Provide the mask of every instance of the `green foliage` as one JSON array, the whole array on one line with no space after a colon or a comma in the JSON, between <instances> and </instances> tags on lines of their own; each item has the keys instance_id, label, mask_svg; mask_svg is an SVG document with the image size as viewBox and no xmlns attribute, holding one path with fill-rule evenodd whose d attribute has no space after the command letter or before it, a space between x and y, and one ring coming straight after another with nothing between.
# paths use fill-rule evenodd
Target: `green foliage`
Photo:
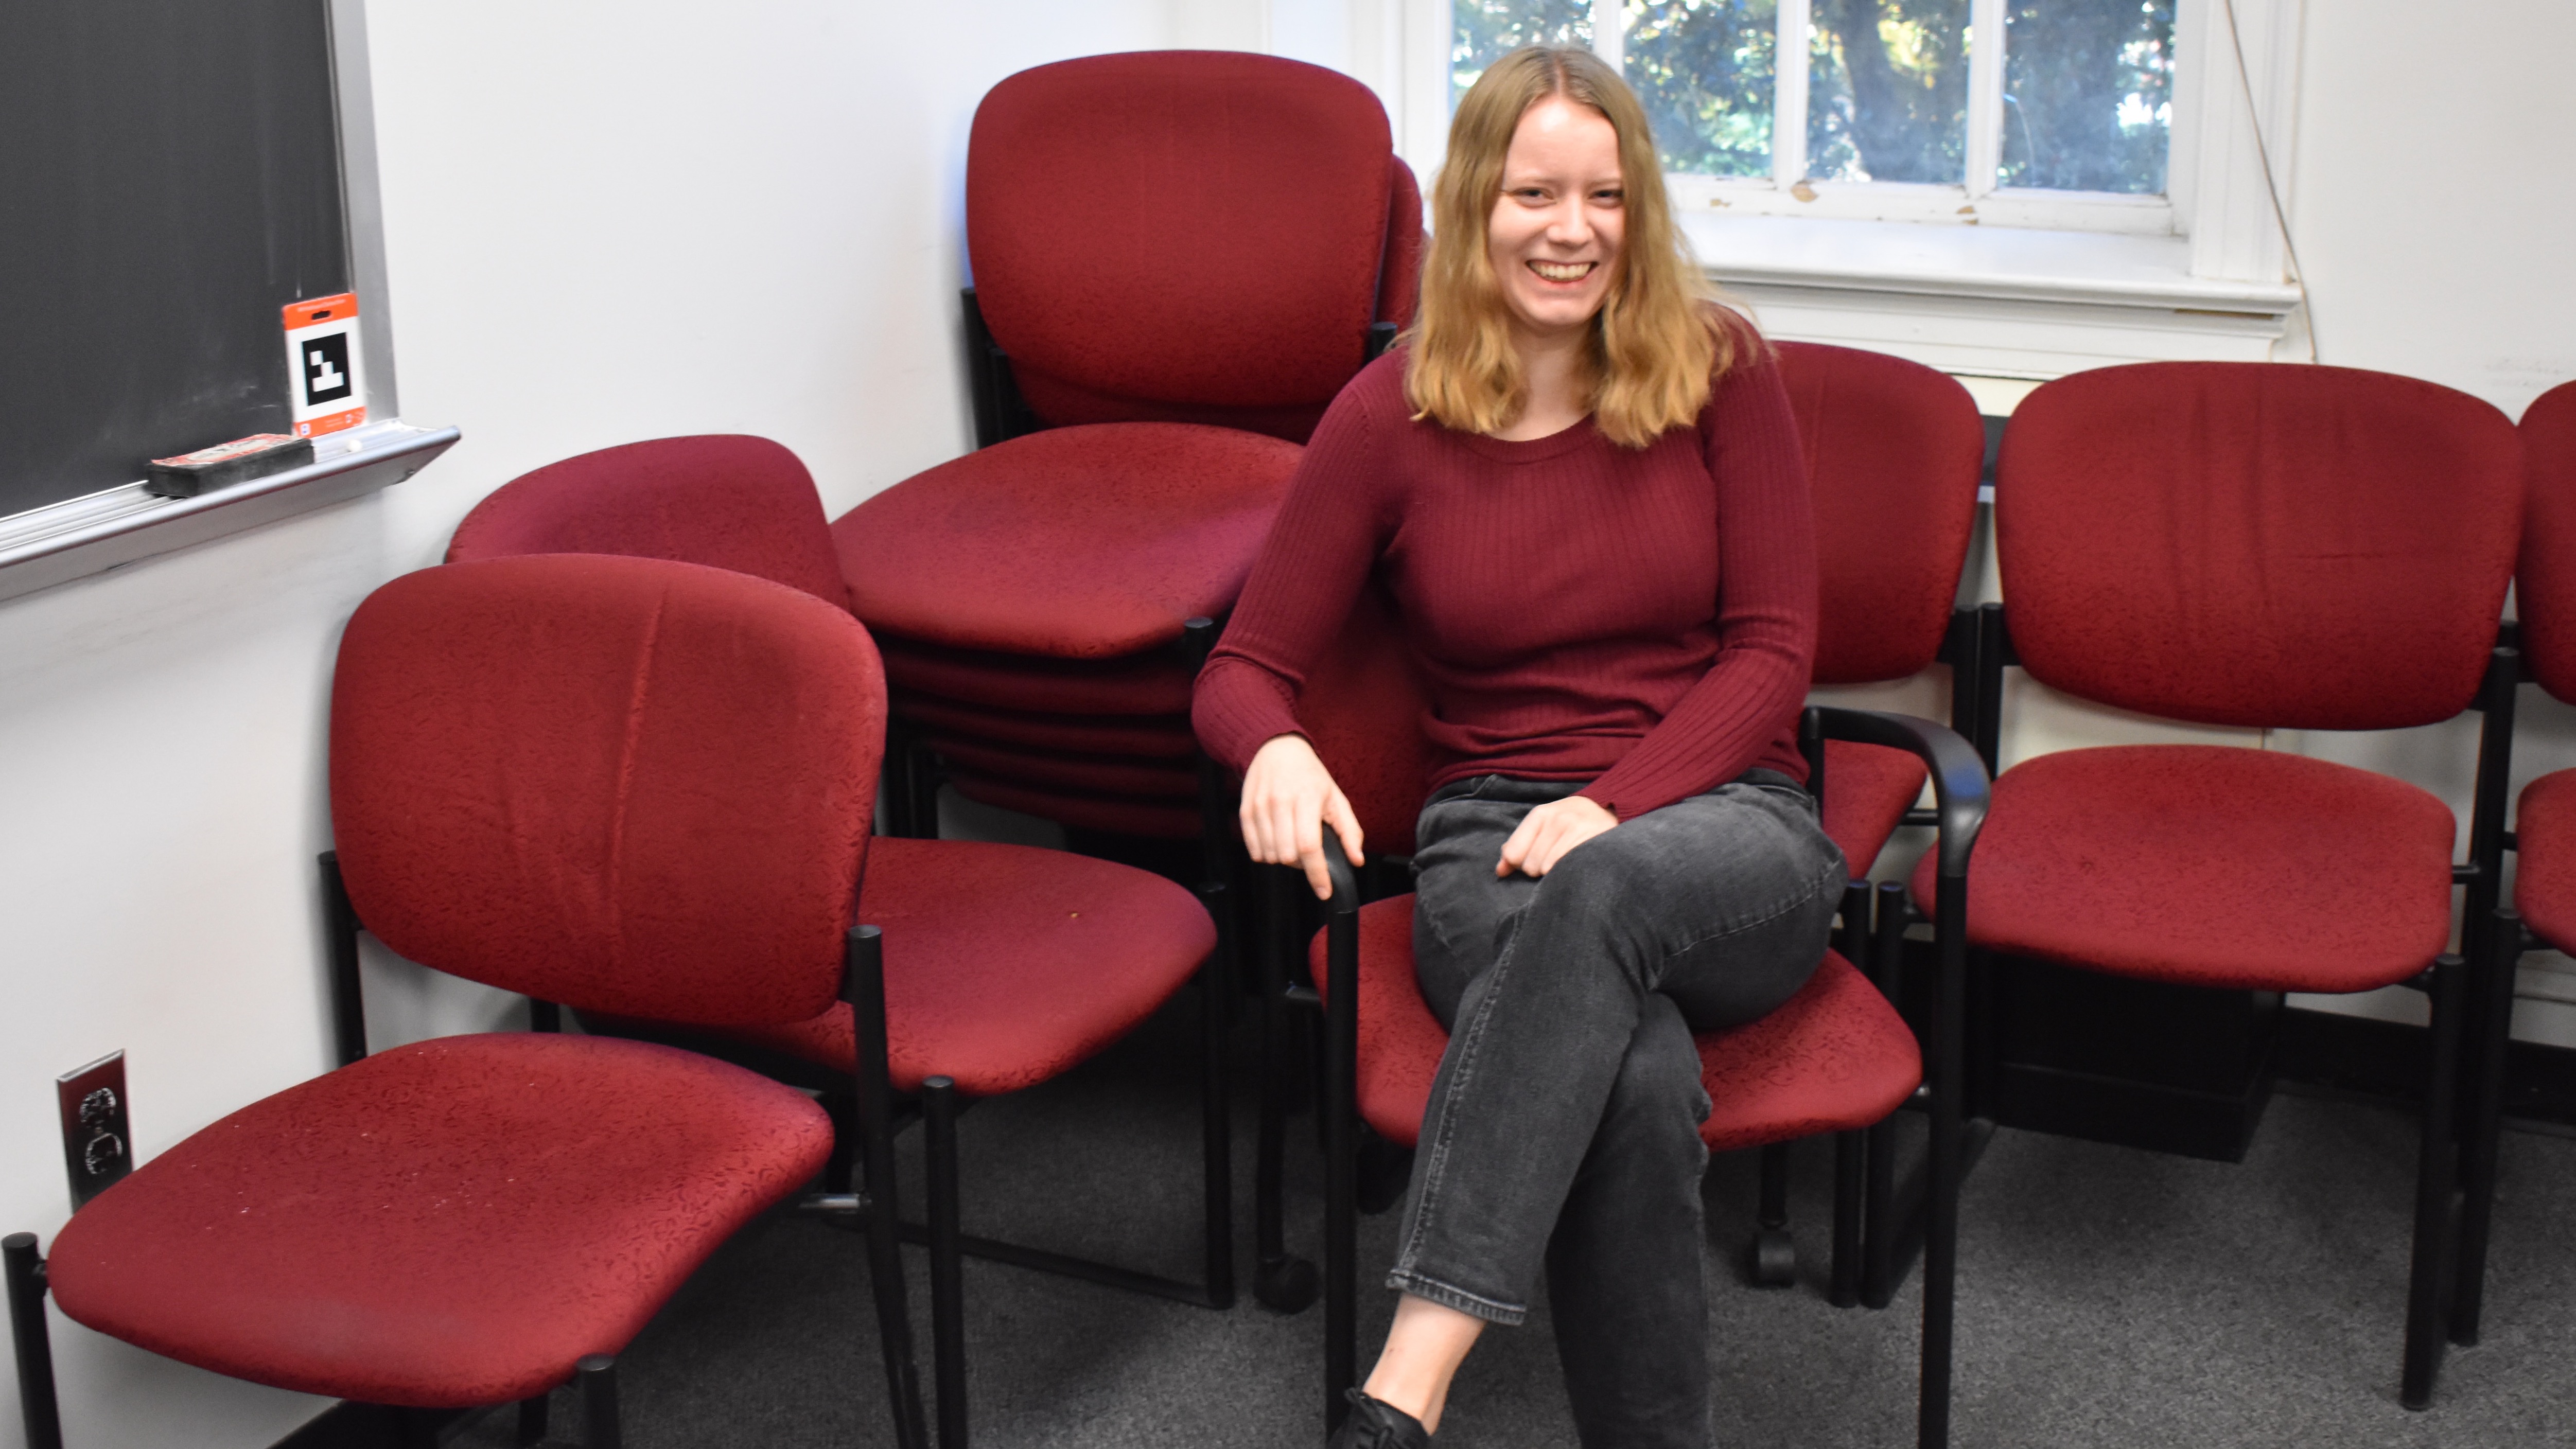
<instances>
[{"instance_id":1,"label":"green foliage","mask_svg":"<svg viewBox=\"0 0 2576 1449\"><path fill-rule=\"evenodd\" d=\"M2007 186L2152 194L2164 191L2167 164L2172 67L2173 0L2010 0L2000 183Z\"/></svg>"},{"instance_id":2,"label":"green foliage","mask_svg":"<svg viewBox=\"0 0 2576 1449\"><path fill-rule=\"evenodd\" d=\"M1813 47L1810 60L1809 175L1818 178L1958 184L1964 179L1968 54L1968 0L1812 0Z\"/></svg>"},{"instance_id":3,"label":"green foliage","mask_svg":"<svg viewBox=\"0 0 2576 1449\"><path fill-rule=\"evenodd\" d=\"M1624 74L1646 111L1667 171L1715 176L1763 176L1770 171L1777 33L1776 0L1628 0Z\"/></svg>"},{"instance_id":4,"label":"green foliage","mask_svg":"<svg viewBox=\"0 0 2576 1449\"><path fill-rule=\"evenodd\" d=\"M1535 44L1591 46L1591 7L1587 0L1453 0L1453 106L1495 60L1516 49Z\"/></svg>"}]
</instances>

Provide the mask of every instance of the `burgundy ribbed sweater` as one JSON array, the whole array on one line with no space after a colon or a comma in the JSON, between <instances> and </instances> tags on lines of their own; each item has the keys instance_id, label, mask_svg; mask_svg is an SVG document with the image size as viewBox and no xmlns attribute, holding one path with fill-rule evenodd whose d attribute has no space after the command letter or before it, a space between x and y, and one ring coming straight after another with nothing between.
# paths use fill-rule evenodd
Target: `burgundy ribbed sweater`
<instances>
[{"instance_id":1,"label":"burgundy ribbed sweater","mask_svg":"<svg viewBox=\"0 0 2576 1449\"><path fill-rule=\"evenodd\" d=\"M1267 739L1298 731L1294 702L1308 666L1331 643L1372 569L1386 582L1432 699L1423 729L1435 752L1431 786L1481 774L1592 782L1581 792L1626 819L1711 788L1757 766L1805 778L1794 727L1809 681L1817 614L1813 527L1796 426L1775 365L1750 337L1692 429L1673 429L1644 450L1619 449L1587 421L1542 440L1507 442L1410 419L1399 349L1366 368L1339 395L1313 436L1281 513L1198 685L1192 718L1205 749L1238 772Z\"/></svg>"}]
</instances>

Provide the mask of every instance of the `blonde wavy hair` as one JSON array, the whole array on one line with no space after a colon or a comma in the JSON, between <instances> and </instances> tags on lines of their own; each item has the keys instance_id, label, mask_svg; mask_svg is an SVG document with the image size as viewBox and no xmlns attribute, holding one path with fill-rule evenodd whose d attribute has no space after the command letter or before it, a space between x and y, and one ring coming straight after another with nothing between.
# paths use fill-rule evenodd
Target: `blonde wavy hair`
<instances>
[{"instance_id":1,"label":"blonde wavy hair","mask_svg":"<svg viewBox=\"0 0 2576 1449\"><path fill-rule=\"evenodd\" d=\"M1607 64L1585 49L1533 46L1512 52L1489 67L1458 105L1449 132L1448 153L1434 190L1434 228L1415 322L1407 333L1406 395L1416 415L1455 429L1489 435L1509 427L1527 407L1528 385L1511 338L1508 306L1489 257L1489 226L1509 145L1524 113L1549 96L1562 95L1601 114L1615 130L1623 189L1623 242L1604 305L1594 319L1585 356L1591 414L1602 434L1623 447L1643 448L1668 429L1691 424L1706 403L1714 380L1730 367L1749 327L1724 310L1676 228L1647 119L1632 92Z\"/></svg>"}]
</instances>

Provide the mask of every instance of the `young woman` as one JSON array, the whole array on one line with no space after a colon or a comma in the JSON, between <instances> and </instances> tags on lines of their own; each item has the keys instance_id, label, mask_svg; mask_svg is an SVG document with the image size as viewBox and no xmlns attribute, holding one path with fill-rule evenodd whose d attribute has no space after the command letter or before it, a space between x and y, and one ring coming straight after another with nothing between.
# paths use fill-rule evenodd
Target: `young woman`
<instances>
[{"instance_id":1,"label":"young woman","mask_svg":"<svg viewBox=\"0 0 2576 1449\"><path fill-rule=\"evenodd\" d=\"M1709 1442L1698 1125L1708 1113L1691 1032L1758 1018L1796 992L1820 960L1846 870L1806 795L1794 728L1808 680L1816 613L1812 524L1794 422L1765 345L1745 321L1715 306L1675 233L1645 118L1617 75L1585 51L1531 47L1497 62L1459 104L1435 197L1436 228L1416 327L1342 392L1314 435L1287 504L1198 687L1194 721L1208 749L1245 775L1240 824L1253 859L1300 867L1323 895L1322 830L1360 858L1361 830L1297 723L1297 690L1373 573L1388 587L1433 702L1422 726L1438 760L1417 831L1415 953L1423 997L1453 1033L1430 1098L1390 1285L1402 1291L1389 1339L1336 1445L1421 1447L1438 1427L1452 1375L1487 1324L1518 1324L1544 1270L1573 1414L1588 1449Z\"/></svg>"}]
</instances>

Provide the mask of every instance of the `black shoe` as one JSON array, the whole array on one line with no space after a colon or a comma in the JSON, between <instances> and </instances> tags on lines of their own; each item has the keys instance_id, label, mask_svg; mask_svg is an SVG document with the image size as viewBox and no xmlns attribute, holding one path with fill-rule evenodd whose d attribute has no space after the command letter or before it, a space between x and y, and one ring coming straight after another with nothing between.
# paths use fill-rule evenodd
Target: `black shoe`
<instances>
[{"instance_id":1,"label":"black shoe","mask_svg":"<svg viewBox=\"0 0 2576 1449\"><path fill-rule=\"evenodd\" d=\"M1415 1418L1354 1388L1345 1391L1352 1410L1329 1441L1328 1449L1429 1449L1431 1436Z\"/></svg>"}]
</instances>

